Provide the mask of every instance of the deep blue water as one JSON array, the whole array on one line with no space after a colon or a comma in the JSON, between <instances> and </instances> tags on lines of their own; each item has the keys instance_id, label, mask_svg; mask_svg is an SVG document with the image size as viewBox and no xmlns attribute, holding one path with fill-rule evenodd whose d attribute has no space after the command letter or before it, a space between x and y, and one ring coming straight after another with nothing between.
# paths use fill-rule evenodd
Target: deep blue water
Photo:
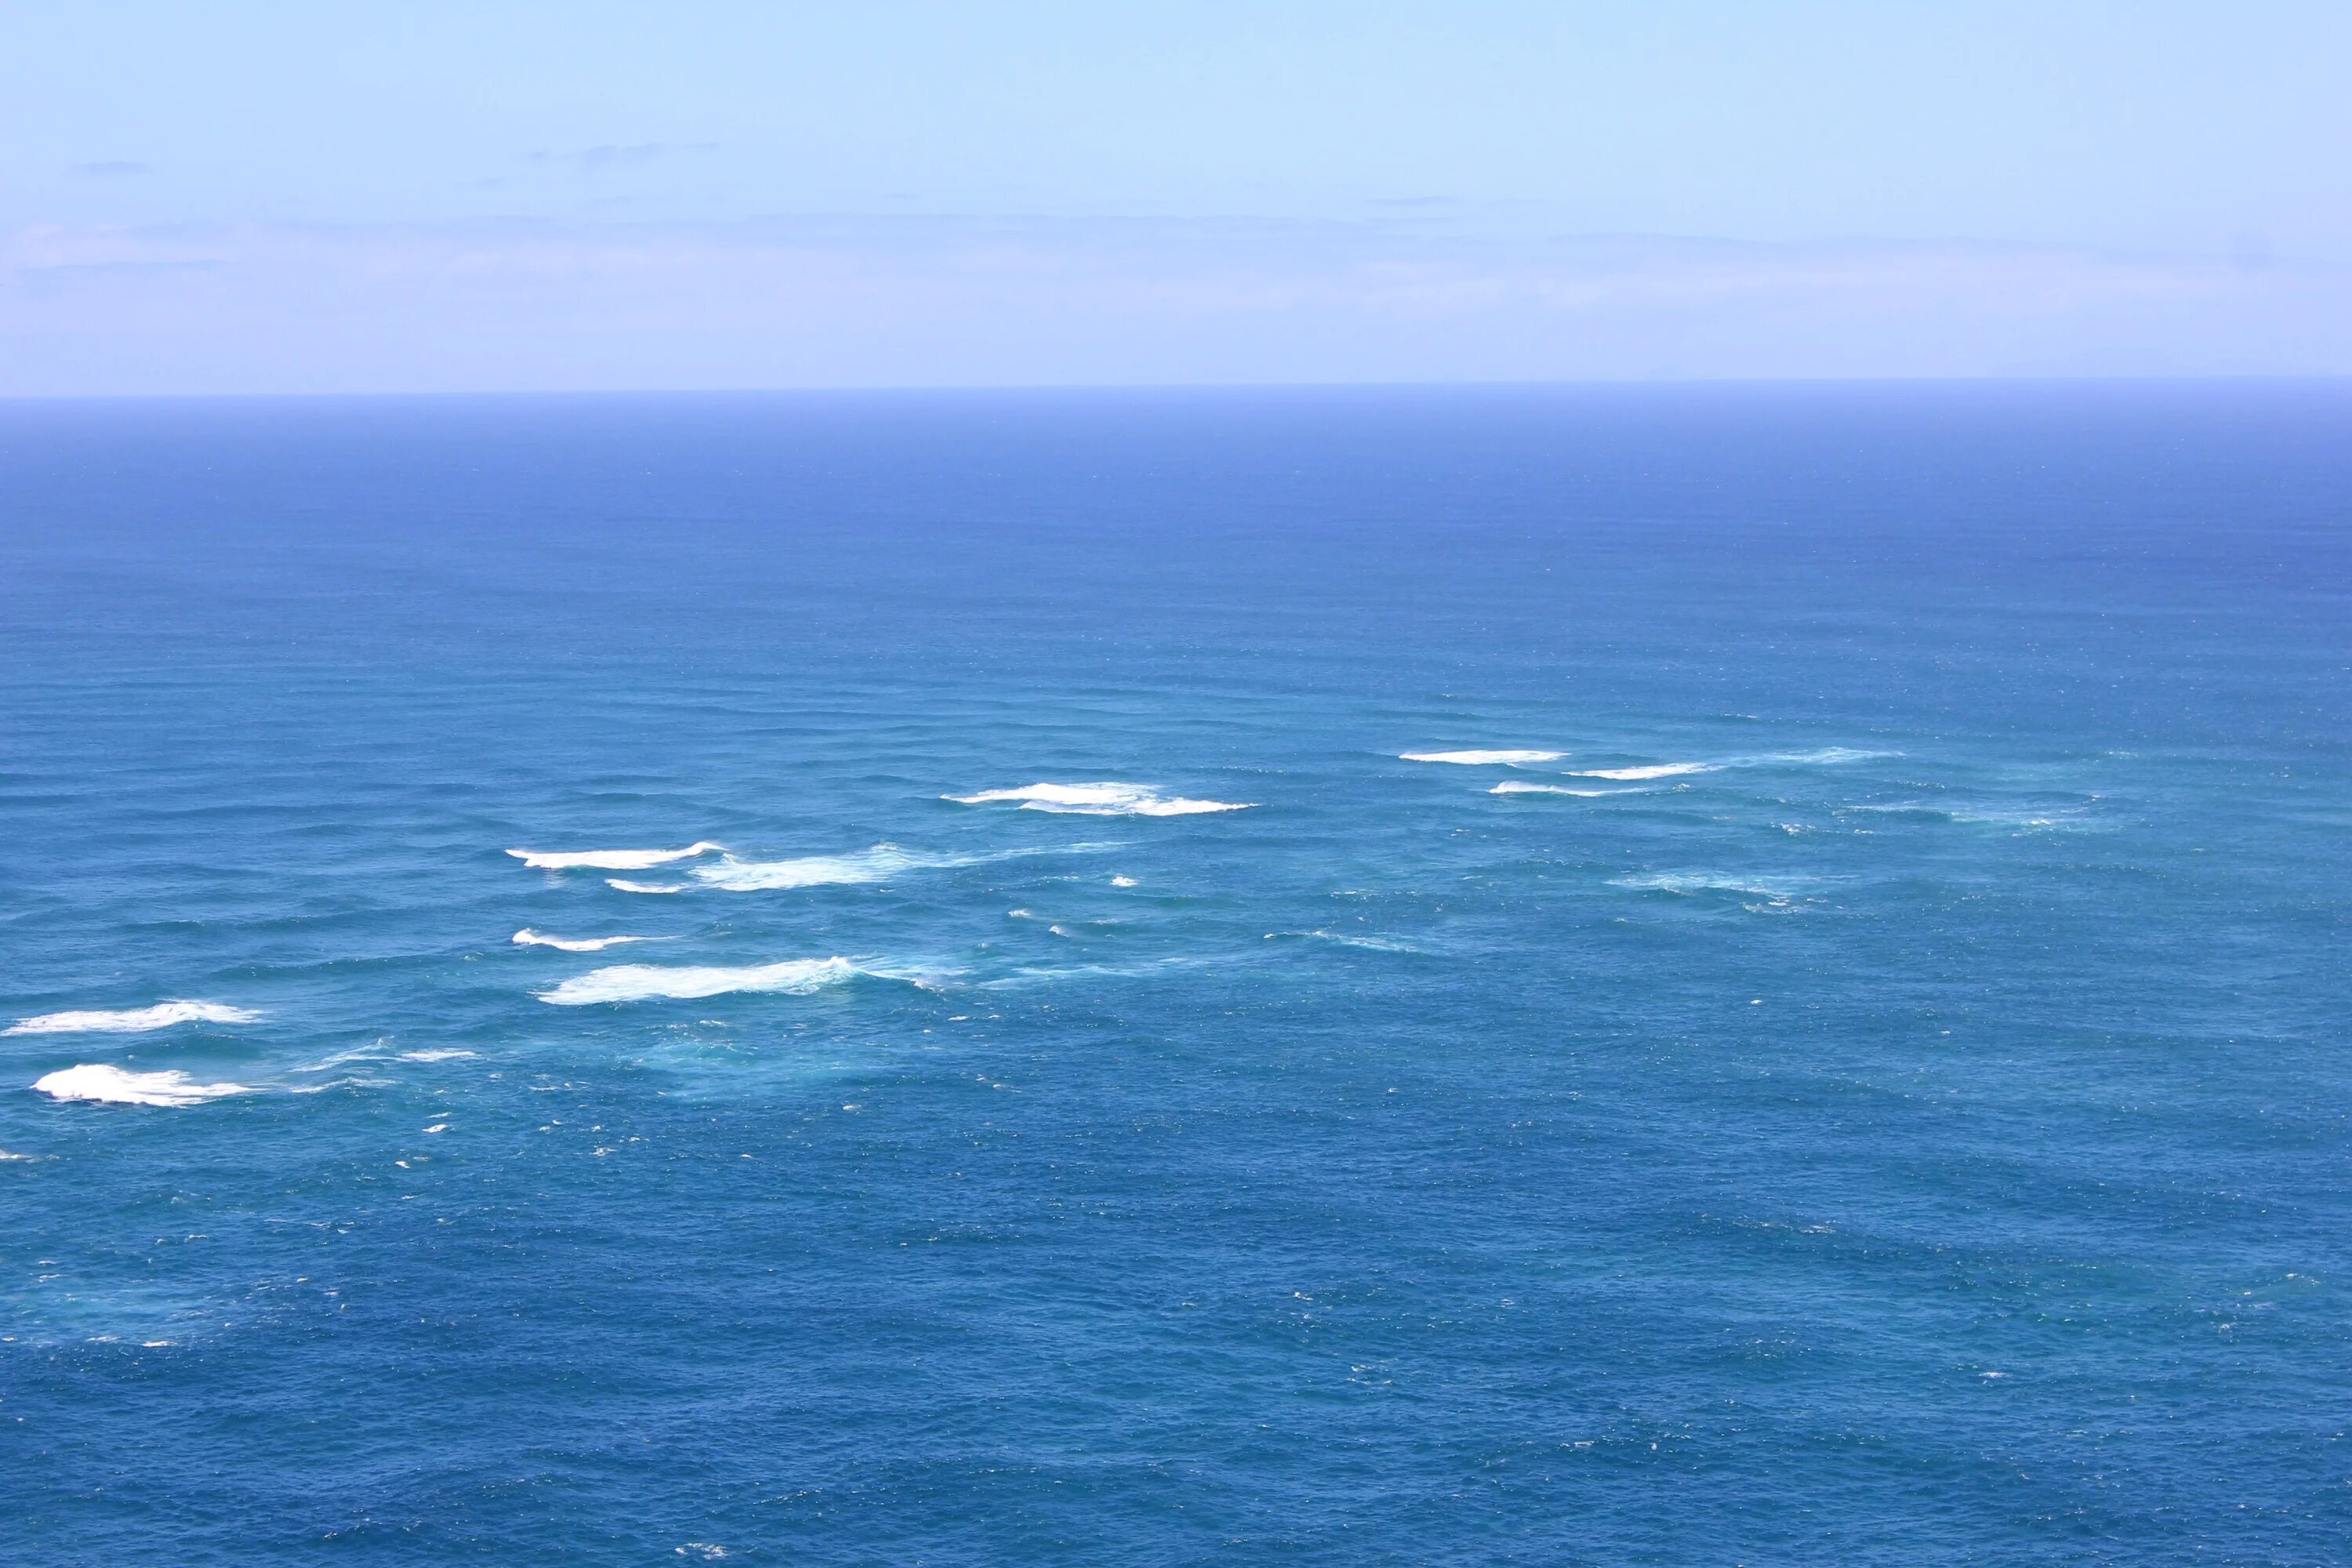
<instances>
[{"instance_id":1,"label":"deep blue water","mask_svg":"<svg viewBox=\"0 0 2352 1568\"><path fill-rule=\"evenodd\" d=\"M2329 1563L2352 1558L2352 389L1990 386L54 405L0 406L0 1559L12 1563ZM724 846L644 867L535 868L508 853L676 849ZM1053 799L950 800L1041 784L1150 786ZM664 939L586 952L512 941L523 931ZM1564 753L1507 763L1404 761L1464 749Z\"/></svg>"}]
</instances>

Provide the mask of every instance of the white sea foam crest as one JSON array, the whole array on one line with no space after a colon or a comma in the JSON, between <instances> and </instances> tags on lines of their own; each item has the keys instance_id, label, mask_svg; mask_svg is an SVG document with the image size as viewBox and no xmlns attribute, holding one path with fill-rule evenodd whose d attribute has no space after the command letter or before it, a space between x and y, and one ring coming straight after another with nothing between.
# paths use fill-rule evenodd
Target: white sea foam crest
<instances>
[{"instance_id":1,"label":"white sea foam crest","mask_svg":"<svg viewBox=\"0 0 2352 1568\"><path fill-rule=\"evenodd\" d=\"M1572 776L1629 781L1710 773L1726 769L1792 764L1838 764L1888 756L1895 753L1843 747L1828 747L1807 752L1766 753L1732 757L1715 762L1680 762L1614 768L1574 771Z\"/></svg>"},{"instance_id":2,"label":"white sea foam crest","mask_svg":"<svg viewBox=\"0 0 2352 1568\"><path fill-rule=\"evenodd\" d=\"M923 857L884 842L859 852L833 856L812 856L772 861L749 861L730 854L715 864L693 868L691 873L699 881L722 889L740 891L785 889L814 886L863 884L884 880L904 870L949 867L971 863L967 858Z\"/></svg>"},{"instance_id":3,"label":"white sea foam crest","mask_svg":"<svg viewBox=\"0 0 2352 1568\"><path fill-rule=\"evenodd\" d=\"M1023 809L1076 815L1169 816L1248 809L1256 803L1234 803L1162 795L1158 786L1128 783L1099 782L1078 784L1041 783L1024 786L941 797L961 804L1018 803Z\"/></svg>"},{"instance_id":4,"label":"white sea foam crest","mask_svg":"<svg viewBox=\"0 0 2352 1568\"><path fill-rule=\"evenodd\" d=\"M1424 763L1471 765L1514 765L1559 760L1568 754L1558 750L1469 750L1409 752L1401 754L1401 760Z\"/></svg>"},{"instance_id":5,"label":"white sea foam crest","mask_svg":"<svg viewBox=\"0 0 2352 1568\"><path fill-rule=\"evenodd\" d=\"M566 981L537 995L543 1001L562 1006L658 999L692 999L733 993L777 993L806 994L856 975L862 971L848 960L838 956L824 959L794 960L742 967L661 966L636 964L605 967Z\"/></svg>"},{"instance_id":6,"label":"white sea foam crest","mask_svg":"<svg viewBox=\"0 0 2352 1568\"><path fill-rule=\"evenodd\" d=\"M1725 764L1691 762L1633 766L1611 769L1580 770L1574 772L1573 776L1622 781L1634 781L1714 772Z\"/></svg>"},{"instance_id":7,"label":"white sea foam crest","mask_svg":"<svg viewBox=\"0 0 2352 1568\"><path fill-rule=\"evenodd\" d=\"M1805 897L1819 887L1818 879L1803 878L1782 879L1778 883L1715 873L1696 872L1690 873L1665 873L1613 879L1610 885L1627 889L1685 894L1705 891L1720 891L1784 900Z\"/></svg>"},{"instance_id":8,"label":"white sea foam crest","mask_svg":"<svg viewBox=\"0 0 2352 1568\"><path fill-rule=\"evenodd\" d=\"M170 1107L190 1106L223 1097L255 1092L247 1086L230 1082L197 1083L181 1070L133 1071L104 1064L82 1064L47 1074L34 1082L32 1089L58 1100Z\"/></svg>"},{"instance_id":9,"label":"white sea foam crest","mask_svg":"<svg viewBox=\"0 0 2352 1568\"><path fill-rule=\"evenodd\" d=\"M679 849L598 849L552 852L511 847L506 852L532 868L552 869L577 868L621 870L643 869L724 849L722 845L702 840Z\"/></svg>"},{"instance_id":10,"label":"white sea foam crest","mask_svg":"<svg viewBox=\"0 0 2352 1568\"><path fill-rule=\"evenodd\" d=\"M1507 780L1493 786L1487 793L1499 795L1562 795L1587 798L1601 798L1621 795L1649 793L1638 790L1589 789L1529 782Z\"/></svg>"},{"instance_id":11,"label":"white sea foam crest","mask_svg":"<svg viewBox=\"0 0 2352 1568\"><path fill-rule=\"evenodd\" d=\"M543 946L568 952L594 952L616 945L634 942L668 941L675 938L635 935L618 935L596 938L563 938L538 932L529 928L516 931L511 939L515 944Z\"/></svg>"},{"instance_id":12,"label":"white sea foam crest","mask_svg":"<svg viewBox=\"0 0 2352 1568\"><path fill-rule=\"evenodd\" d=\"M92 1032L111 1033L140 1033L192 1022L239 1024L256 1022L262 1015L247 1009L214 1002L173 1000L138 1009L66 1011L26 1018L0 1032L6 1035Z\"/></svg>"},{"instance_id":13,"label":"white sea foam crest","mask_svg":"<svg viewBox=\"0 0 2352 1568\"><path fill-rule=\"evenodd\" d=\"M688 891L688 885L682 883L662 884L649 883L622 879L606 879L607 885L617 890L638 894L677 894Z\"/></svg>"}]
</instances>

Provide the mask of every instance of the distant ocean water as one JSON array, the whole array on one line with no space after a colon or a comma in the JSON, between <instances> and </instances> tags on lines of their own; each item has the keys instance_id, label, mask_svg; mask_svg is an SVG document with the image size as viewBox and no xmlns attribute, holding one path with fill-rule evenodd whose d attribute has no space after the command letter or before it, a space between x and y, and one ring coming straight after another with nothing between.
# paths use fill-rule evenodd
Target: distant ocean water
<instances>
[{"instance_id":1,"label":"distant ocean water","mask_svg":"<svg viewBox=\"0 0 2352 1568\"><path fill-rule=\"evenodd\" d=\"M0 1561L28 1563L2329 1563L2352 1558L2352 391L2320 385L999 395L0 405Z\"/></svg>"}]
</instances>

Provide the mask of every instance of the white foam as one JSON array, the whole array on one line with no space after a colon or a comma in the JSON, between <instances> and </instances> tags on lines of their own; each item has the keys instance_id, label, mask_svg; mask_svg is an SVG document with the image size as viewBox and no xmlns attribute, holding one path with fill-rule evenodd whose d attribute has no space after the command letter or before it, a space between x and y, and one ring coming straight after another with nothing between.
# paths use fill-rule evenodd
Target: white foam
<instances>
[{"instance_id":1,"label":"white foam","mask_svg":"<svg viewBox=\"0 0 2352 1568\"><path fill-rule=\"evenodd\" d=\"M138 1072L102 1064L81 1064L47 1074L36 1080L32 1089L58 1100L170 1107L188 1106L227 1096L255 1092L245 1085L228 1082L205 1084L192 1081L186 1073L176 1070Z\"/></svg>"},{"instance_id":2,"label":"white foam","mask_svg":"<svg viewBox=\"0 0 2352 1568\"><path fill-rule=\"evenodd\" d=\"M510 848L506 852L532 868L552 869L577 868L622 870L645 869L723 849L723 846L709 841L701 841L679 849L595 849L582 851L553 852Z\"/></svg>"},{"instance_id":3,"label":"white foam","mask_svg":"<svg viewBox=\"0 0 2352 1568\"><path fill-rule=\"evenodd\" d=\"M1836 764L1895 756L1897 752L1842 747L1829 747L1803 752L1775 753L1761 757L1738 759L1742 763L1769 763L1801 764Z\"/></svg>"},{"instance_id":4,"label":"white foam","mask_svg":"<svg viewBox=\"0 0 2352 1568\"><path fill-rule=\"evenodd\" d=\"M28 1163L38 1161L39 1156L0 1149L0 1163L20 1162Z\"/></svg>"},{"instance_id":5,"label":"white foam","mask_svg":"<svg viewBox=\"0 0 2352 1568\"><path fill-rule=\"evenodd\" d=\"M667 941L675 938L630 935L572 939L551 936L526 928L514 933L510 941L518 944L551 947L568 952L594 952L616 945L633 942Z\"/></svg>"},{"instance_id":6,"label":"white foam","mask_svg":"<svg viewBox=\"0 0 2352 1568\"><path fill-rule=\"evenodd\" d=\"M1076 784L1041 783L1030 785L941 797L961 804L1019 803L1022 809L1076 815L1169 816L1249 809L1256 803L1233 803L1162 795L1158 786L1116 782Z\"/></svg>"},{"instance_id":7,"label":"white foam","mask_svg":"<svg viewBox=\"0 0 2352 1568\"><path fill-rule=\"evenodd\" d=\"M948 867L970 863L967 859L947 857L921 857L884 842L853 854L803 857L772 861L746 861L729 854L717 864L694 868L691 874L698 880L725 889L740 891L785 889L816 886L865 884L884 880L897 873L911 869Z\"/></svg>"},{"instance_id":8,"label":"white foam","mask_svg":"<svg viewBox=\"0 0 2352 1568\"><path fill-rule=\"evenodd\" d=\"M1623 781L1634 781L1714 772L1723 764L1689 762L1654 764L1622 768L1575 771L1572 776Z\"/></svg>"},{"instance_id":9,"label":"white foam","mask_svg":"<svg viewBox=\"0 0 2352 1568\"><path fill-rule=\"evenodd\" d=\"M60 1012L25 1018L0 1033L9 1035L90 1032L117 1033L144 1032L192 1022L238 1024L258 1021L260 1013L215 1002L174 1000L142 1008L115 1011L95 1010Z\"/></svg>"},{"instance_id":10,"label":"white foam","mask_svg":"<svg viewBox=\"0 0 2352 1568\"><path fill-rule=\"evenodd\" d=\"M433 1048L400 1053L397 1059L413 1062L428 1063L476 1058L477 1054L470 1050L456 1048Z\"/></svg>"},{"instance_id":11,"label":"white foam","mask_svg":"<svg viewBox=\"0 0 2352 1568\"><path fill-rule=\"evenodd\" d=\"M1612 879L1611 886L1641 890L1653 890L1685 894L1706 891L1729 892L1785 901L1804 897L1819 884L1814 879L1785 879L1777 883L1714 873L1667 873Z\"/></svg>"},{"instance_id":12,"label":"white foam","mask_svg":"<svg viewBox=\"0 0 2352 1568\"><path fill-rule=\"evenodd\" d=\"M563 982L538 996L541 1000L562 1006L666 998L688 999L734 993L779 993L806 994L858 974L860 969L843 957L793 961L742 967L672 967L635 964L607 967Z\"/></svg>"},{"instance_id":13,"label":"white foam","mask_svg":"<svg viewBox=\"0 0 2352 1568\"><path fill-rule=\"evenodd\" d=\"M1598 798L1620 795L1647 793L1636 790L1586 789L1529 782L1507 780L1493 786L1487 793L1499 795L1540 795Z\"/></svg>"},{"instance_id":14,"label":"white foam","mask_svg":"<svg viewBox=\"0 0 2352 1568\"><path fill-rule=\"evenodd\" d=\"M688 884L656 884L620 879L606 879L607 885L617 890L639 894L679 894L688 890Z\"/></svg>"},{"instance_id":15,"label":"white foam","mask_svg":"<svg viewBox=\"0 0 2352 1568\"><path fill-rule=\"evenodd\" d=\"M1462 750L1454 751L1401 753L1401 760L1424 763L1471 765L1517 765L1558 760L1568 754L1562 752L1539 750Z\"/></svg>"},{"instance_id":16,"label":"white foam","mask_svg":"<svg viewBox=\"0 0 2352 1568\"><path fill-rule=\"evenodd\" d=\"M1131 877L1123 875L1116 875L1110 879L1110 885L1118 888L1131 888L1137 885L1137 879Z\"/></svg>"}]
</instances>

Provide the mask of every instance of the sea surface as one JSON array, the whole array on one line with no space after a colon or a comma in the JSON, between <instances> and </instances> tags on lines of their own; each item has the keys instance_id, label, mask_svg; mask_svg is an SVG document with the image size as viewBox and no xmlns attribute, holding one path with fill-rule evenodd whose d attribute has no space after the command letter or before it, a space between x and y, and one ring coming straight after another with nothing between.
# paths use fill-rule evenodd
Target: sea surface
<instances>
[{"instance_id":1,"label":"sea surface","mask_svg":"<svg viewBox=\"0 0 2352 1568\"><path fill-rule=\"evenodd\" d=\"M11 1564L1487 1564L2345 1563L2352 1545L2352 387L2240 384L11 404L0 411L0 1560Z\"/></svg>"}]
</instances>

